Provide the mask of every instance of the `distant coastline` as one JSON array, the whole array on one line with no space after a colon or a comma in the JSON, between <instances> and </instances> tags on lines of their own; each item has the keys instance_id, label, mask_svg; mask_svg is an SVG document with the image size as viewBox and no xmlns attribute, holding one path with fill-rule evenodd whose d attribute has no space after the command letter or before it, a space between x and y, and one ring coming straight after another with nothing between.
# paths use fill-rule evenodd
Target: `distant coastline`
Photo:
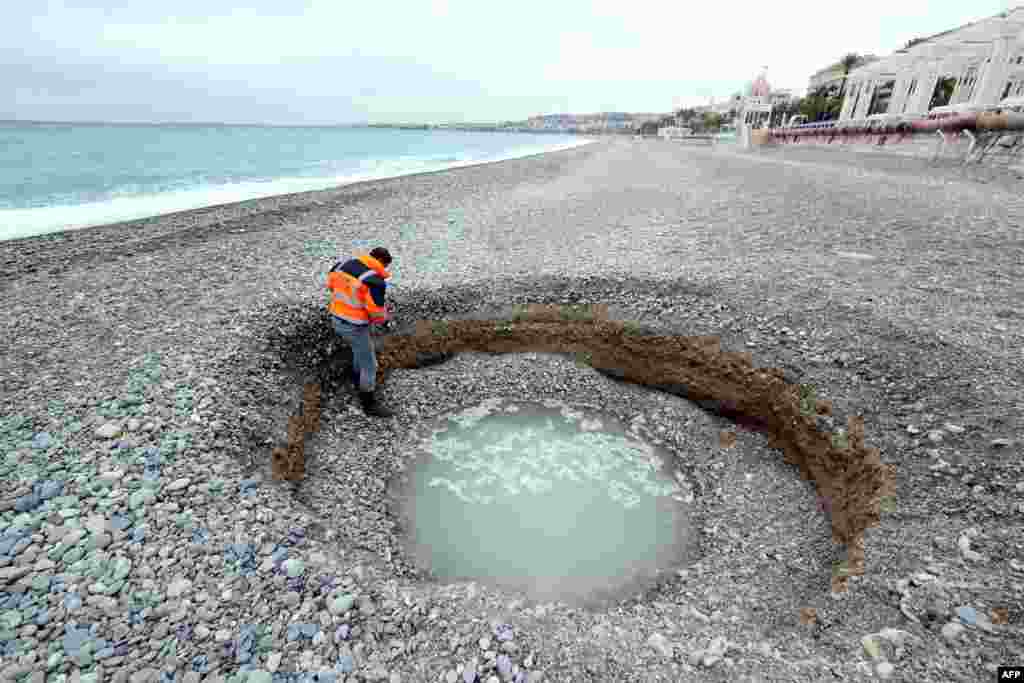
<instances>
[{"instance_id":1,"label":"distant coastline","mask_svg":"<svg viewBox=\"0 0 1024 683\"><path fill-rule=\"evenodd\" d=\"M542 128L532 128L525 126L486 124L368 124L355 127L362 128L433 131L487 132L571 135L581 135L590 136L602 134L602 131L584 131L573 128L552 128L548 129Z\"/></svg>"},{"instance_id":2,"label":"distant coastline","mask_svg":"<svg viewBox=\"0 0 1024 683\"><path fill-rule=\"evenodd\" d=\"M434 124L406 123L375 123L369 122L340 124L290 124L256 123L194 122L129 122L107 121L59 121L0 119L0 126L68 126L91 127L153 127L176 128L255 128L338 129L378 129L436 131L491 132L595 136L610 135L632 135L636 132L630 129L614 130L582 130L575 128L535 128L523 125L507 124Z\"/></svg>"},{"instance_id":3,"label":"distant coastline","mask_svg":"<svg viewBox=\"0 0 1024 683\"><path fill-rule=\"evenodd\" d=\"M199 122L177 122L173 121L161 122L130 122L108 121L56 121L34 120L0 119L0 125L48 125L114 127L197 127L268 128L361 128L368 127L368 123L346 124L289 124L255 123Z\"/></svg>"}]
</instances>

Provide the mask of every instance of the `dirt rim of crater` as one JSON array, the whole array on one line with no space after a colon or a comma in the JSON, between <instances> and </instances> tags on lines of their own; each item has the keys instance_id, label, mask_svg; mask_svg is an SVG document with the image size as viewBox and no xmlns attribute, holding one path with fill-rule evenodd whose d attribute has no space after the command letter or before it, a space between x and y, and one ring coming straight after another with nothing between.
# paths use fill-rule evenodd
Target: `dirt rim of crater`
<instances>
[{"instance_id":1,"label":"dirt rim of crater","mask_svg":"<svg viewBox=\"0 0 1024 683\"><path fill-rule=\"evenodd\" d=\"M803 386L787 381L783 369L753 367L751 353L722 351L718 336L687 336L664 334L632 322L610 320L606 304L575 305L527 304L495 309L479 309L443 320L417 320L377 337L378 387L386 383L391 370L420 368L437 365L462 352L505 353L542 352L569 356L609 377L684 398L747 429L765 433L770 448L781 451L785 462L796 466L801 476L815 485L819 496L827 501L831 509L832 541L844 547L846 559L832 567L831 592L846 592L849 577L866 573L864 533L879 523L882 512L894 502L896 467L881 462L879 449L867 446L864 419L859 415L849 417L846 434L819 432L816 414L823 406L809 406ZM318 384L327 400L342 389L352 354L342 345L340 352L303 363L292 354L288 375ZM326 311L319 311L324 329L328 327ZM285 344L295 350L302 342Z\"/></svg>"}]
</instances>

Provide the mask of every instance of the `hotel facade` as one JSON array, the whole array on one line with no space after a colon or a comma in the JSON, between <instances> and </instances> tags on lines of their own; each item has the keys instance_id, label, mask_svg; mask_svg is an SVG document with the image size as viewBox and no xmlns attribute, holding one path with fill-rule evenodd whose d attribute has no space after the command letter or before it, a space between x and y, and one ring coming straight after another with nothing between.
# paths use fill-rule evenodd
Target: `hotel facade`
<instances>
[{"instance_id":1,"label":"hotel facade","mask_svg":"<svg viewBox=\"0 0 1024 683\"><path fill-rule=\"evenodd\" d=\"M857 120L880 114L914 116L923 116L941 107L943 111L983 111L1024 95L1024 6L929 37L911 47L850 71L839 120Z\"/></svg>"}]
</instances>

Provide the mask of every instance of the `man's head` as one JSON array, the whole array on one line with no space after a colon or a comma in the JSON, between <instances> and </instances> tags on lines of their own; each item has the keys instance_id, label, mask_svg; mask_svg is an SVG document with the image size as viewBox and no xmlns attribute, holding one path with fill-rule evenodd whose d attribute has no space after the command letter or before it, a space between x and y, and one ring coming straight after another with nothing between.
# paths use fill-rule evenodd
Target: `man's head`
<instances>
[{"instance_id":1,"label":"man's head","mask_svg":"<svg viewBox=\"0 0 1024 683\"><path fill-rule=\"evenodd\" d=\"M392 258L388 250L383 247L376 247L370 252L370 256L380 262L385 268L389 267L392 262Z\"/></svg>"}]
</instances>

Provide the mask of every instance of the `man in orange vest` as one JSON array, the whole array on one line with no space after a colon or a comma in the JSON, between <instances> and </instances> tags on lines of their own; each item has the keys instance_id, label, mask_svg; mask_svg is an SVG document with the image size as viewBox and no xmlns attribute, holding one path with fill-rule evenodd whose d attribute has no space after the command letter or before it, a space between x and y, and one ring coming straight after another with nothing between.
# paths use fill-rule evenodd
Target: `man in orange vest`
<instances>
[{"instance_id":1,"label":"man in orange vest","mask_svg":"<svg viewBox=\"0 0 1024 683\"><path fill-rule=\"evenodd\" d=\"M378 403L375 393L377 365L373 342L370 332L371 326L387 324L389 318L385 300L386 281L391 276L387 269L393 260L390 254L384 247L377 247L367 255L362 255L344 262L338 261L327 275L327 286L332 292L329 308L336 333L348 342L353 351L353 382L356 386L363 409L367 415L386 418L393 416L393 412Z\"/></svg>"}]
</instances>

